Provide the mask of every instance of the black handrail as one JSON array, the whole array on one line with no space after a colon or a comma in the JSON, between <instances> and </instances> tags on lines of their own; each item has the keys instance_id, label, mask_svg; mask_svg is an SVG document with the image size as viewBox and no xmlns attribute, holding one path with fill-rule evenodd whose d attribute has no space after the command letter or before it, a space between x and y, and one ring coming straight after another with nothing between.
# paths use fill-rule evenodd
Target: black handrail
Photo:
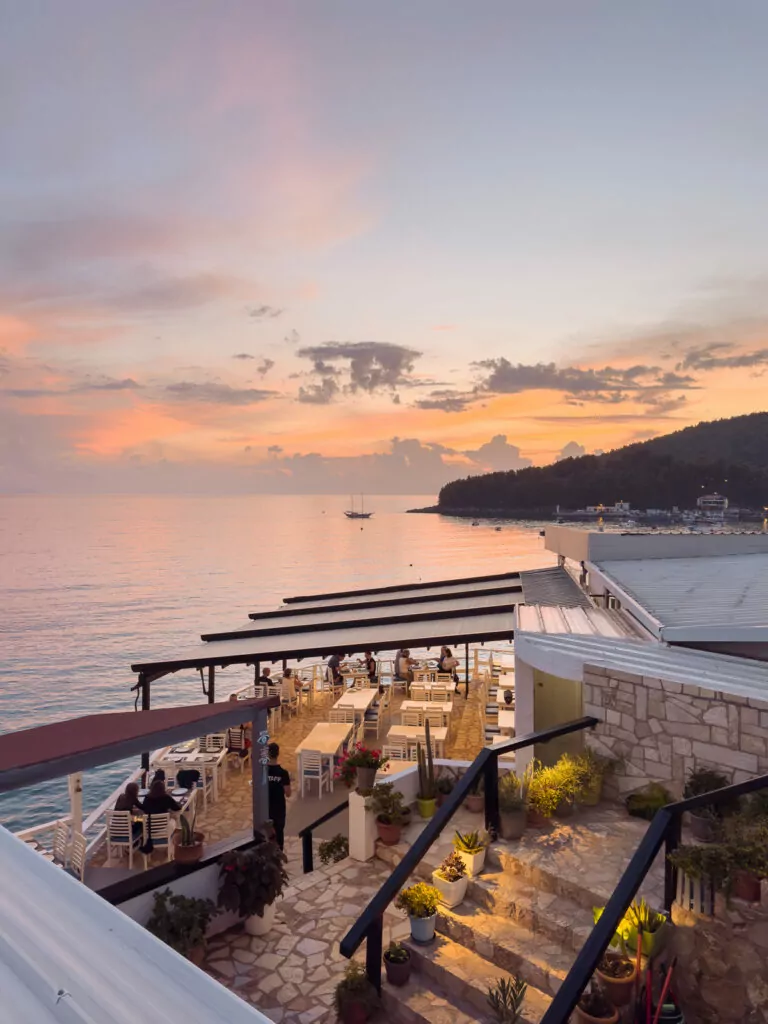
<instances>
[{"instance_id":1,"label":"black handrail","mask_svg":"<svg viewBox=\"0 0 768 1024\"><path fill-rule=\"evenodd\" d=\"M675 895L675 871L668 858L680 843L683 813L698 807L729 802L741 796L768 786L768 774L714 791L668 804L656 813L602 913L542 1019L541 1024L565 1024L568 1020L625 914L663 845L665 850L665 909L669 914Z\"/></svg>"},{"instance_id":2,"label":"black handrail","mask_svg":"<svg viewBox=\"0 0 768 1024\"><path fill-rule=\"evenodd\" d=\"M483 749L464 773L458 783L372 899L358 919L341 941L340 950L343 956L351 958L366 938L366 973L377 989L381 991L381 958L383 919L384 912L431 847L481 776L485 779L485 816L487 829L497 835L499 822L498 791L498 759L500 755L554 739L581 730L594 727L599 722L595 717L587 716L568 723L529 734Z\"/></svg>"},{"instance_id":3,"label":"black handrail","mask_svg":"<svg viewBox=\"0 0 768 1024\"><path fill-rule=\"evenodd\" d=\"M348 798L344 801L299 831L298 835L302 842L302 851L303 873L309 873L314 870L313 857L313 831L318 827L337 815L340 812L348 808Z\"/></svg>"}]
</instances>

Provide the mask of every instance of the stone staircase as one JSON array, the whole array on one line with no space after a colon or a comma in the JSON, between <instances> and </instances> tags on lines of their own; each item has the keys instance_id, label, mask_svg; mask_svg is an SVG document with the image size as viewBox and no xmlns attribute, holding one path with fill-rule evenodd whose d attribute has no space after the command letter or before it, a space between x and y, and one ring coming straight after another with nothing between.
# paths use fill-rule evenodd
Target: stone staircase
<instances>
[{"instance_id":1,"label":"stone staircase","mask_svg":"<svg viewBox=\"0 0 768 1024\"><path fill-rule=\"evenodd\" d=\"M384 1002L390 1019L398 1024L458 1024L491 1020L487 999L488 988L499 979L520 975L529 985L522 1019L528 1024L538 1024L593 927L592 907L604 905L611 889L589 883L589 872L561 871L554 862L543 867L541 858L528 858L512 844L499 843L489 847L484 873L470 881L465 901L455 909L440 908L435 943L421 947L406 939L415 967L408 985L398 989L384 983ZM446 851L437 846L419 866L418 874L428 880ZM399 861L407 847L379 847L376 855L391 867Z\"/></svg>"}]
</instances>

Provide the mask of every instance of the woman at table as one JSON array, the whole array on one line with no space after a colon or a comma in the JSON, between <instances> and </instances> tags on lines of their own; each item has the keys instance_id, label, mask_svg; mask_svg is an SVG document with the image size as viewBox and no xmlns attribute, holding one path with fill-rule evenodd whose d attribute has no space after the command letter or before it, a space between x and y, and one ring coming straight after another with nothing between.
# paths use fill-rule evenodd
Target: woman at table
<instances>
[{"instance_id":1,"label":"woman at table","mask_svg":"<svg viewBox=\"0 0 768 1024\"><path fill-rule=\"evenodd\" d=\"M395 678L401 681L406 681L409 685L413 682L414 674L412 668L412 662L409 649L402 649L397 653L395 668Z\"/></svg>"},{"instance_id":2,"label":"woman at table","mask_svg":"<svg viewBox=\"0 0 768 1024\"><path fill-rule=\"evenodd\" d=\"M148 814L177 813L181 811L181 807L166 789L165 780L156 778L153 781L148 793L144 799L141 806L144 813Z\"/></svg>"},{"instance_id":3,"label":"woman at table","mask_svg":"<svg viewBox=\"0 0 768 1024\"><path fill-rule=\"evenodd\" d=\"M126 786L125 791L118 796L114 809L117 811L127 811L133 814L144 814L143 808L139 799L139 785L135 782L131 782Z\"/></svg>"},{"instance_id":4,"label":"woman at table","mask_svg":"<svg viewBox=\"0 0 768 1024\"><path fill-rule=\"evenodd\" d=\"M438 670L441 672L450 672L455 683L459 682L456 670L458 667L458 660L454 657L450 648L445 646L441 648L441 654L438 660Z\"/></svg>"}]
</instances>

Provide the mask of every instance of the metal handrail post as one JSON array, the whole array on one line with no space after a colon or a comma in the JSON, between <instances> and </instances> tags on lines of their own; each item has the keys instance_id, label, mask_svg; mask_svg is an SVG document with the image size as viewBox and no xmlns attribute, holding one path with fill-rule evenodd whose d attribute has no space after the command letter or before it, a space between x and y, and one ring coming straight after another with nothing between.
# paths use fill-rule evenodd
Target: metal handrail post
<instances>
[{"instance_id":1,"label":"metal handrail post","mask_svg":"<svg viewBox=\"0 0 768 1024\"><path fill-rule=\"evenodd\" d=\"M313 872L313 837L311 831L306 831L301 835L302 847L302 861L304 874Z\"/></svg>"},{"instance_id":2,"label":"metal handrail post","mask_svg":"<svg viewBox=\"0 0 768 1024\"><path fill-rule=\"evenodd\" d=\"M379 916L371 924L366 934L366 972L369 979L376 989L377 993L381 994L382 982L381 968L383 951L383 916Z\"/></svg>"},{"instance_id":3,"label":"metal handrail post","mask_svg":"<svg viewBox=\"0 0 768 1024\"><path fill-rule=\"evenodd\" d=\"M499 791L498 768L498 755L491 755L484 766L485 820L485 827L493 839L498 838L500 833Z\"/></svg>"},{"instance_id":4,"label":"metal handrail post","mask_svg":"<svg viewBox=\"0 0 768 1024\"><path fill-rule=\"evenodd\" d=\"M676 869L669 860L669 855L675 852L681 842L682 824L682 813L673 813L666 832L664 854L664 908L667 913L671 913L672 905L676 897L677 874Z\"/></svg>"}]
</instances>

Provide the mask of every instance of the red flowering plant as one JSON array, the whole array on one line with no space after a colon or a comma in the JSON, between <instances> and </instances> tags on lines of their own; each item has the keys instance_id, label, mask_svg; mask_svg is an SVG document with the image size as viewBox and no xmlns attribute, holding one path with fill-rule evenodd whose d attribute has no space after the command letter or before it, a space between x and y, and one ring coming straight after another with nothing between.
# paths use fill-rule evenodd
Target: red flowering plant
<instances>
[{"instance_id":1,"label":"red flowering plant","mask_svg":"<svg viewBox=\"0 0 768 1024\"><path fill-rule=\"evenodd\" d=\"M342 781L349 788L356 784L357 768L379 770L389 763L389 758L383 756L380 750L368 748L359 742L341 755L337 764L334 778Z\"/></svg>"}]
</instances>

